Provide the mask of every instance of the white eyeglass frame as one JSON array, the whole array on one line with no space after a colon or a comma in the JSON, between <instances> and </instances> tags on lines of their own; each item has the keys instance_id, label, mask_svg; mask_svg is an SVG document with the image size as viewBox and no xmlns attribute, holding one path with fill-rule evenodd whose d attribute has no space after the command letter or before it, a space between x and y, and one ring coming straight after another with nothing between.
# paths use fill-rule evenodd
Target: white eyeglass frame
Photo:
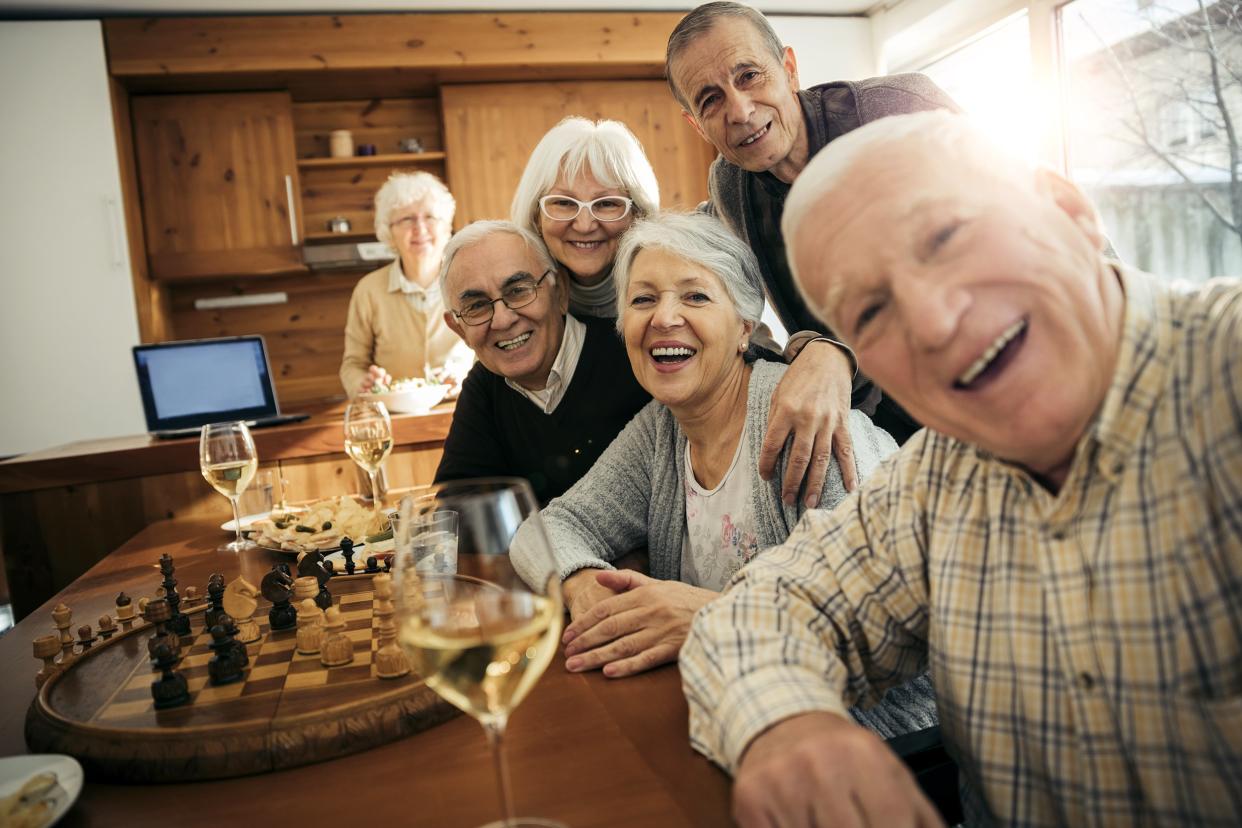
<instances>
[{"instance_id":1,"label":"white eyeglass frame","mask_svg":"<svg viewBox=\"0 0 1242 828\"><path fill-rule=\"evenodd\" d=\"M592 218L599 222L608 223L622 220L632 213L634 205L634 200L624 196L602 196L587 202L582 201L567 195L557 194L548 194L539 198L538 203L542 215L553 221L573 221L577 219L583 208L587 209ZM603 218L596 214L594 210L594 205L601 201L618 201L625 202L626 210L618 217L609 219ZM569 217L559 217L550 214L545 204L550 199L574 201L578 208L574 215Z\"/></svg>"}]
</instances>

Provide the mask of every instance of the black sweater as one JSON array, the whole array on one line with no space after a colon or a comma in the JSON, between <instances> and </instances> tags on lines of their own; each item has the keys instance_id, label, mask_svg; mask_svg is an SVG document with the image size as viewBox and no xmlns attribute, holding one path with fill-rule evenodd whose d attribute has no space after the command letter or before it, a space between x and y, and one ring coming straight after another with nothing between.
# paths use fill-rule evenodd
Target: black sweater
<instances>
[{"instance_id":1,"label":"black sweater","mask_svg":"<svg viewBox=\"0 0 1242 828\"><path fill-rule=\"evenodd\" d=\"M541 505L561 494L581 478L632 417L651 399L634 378L623 344L611 319L583 318L586 330L581 354L563 398L551 414L544 414L530 401L506 385L504 379L477 362L464 381L435 481L487 476L515 476L528 479Z\"/></svg>"}]
</instances>

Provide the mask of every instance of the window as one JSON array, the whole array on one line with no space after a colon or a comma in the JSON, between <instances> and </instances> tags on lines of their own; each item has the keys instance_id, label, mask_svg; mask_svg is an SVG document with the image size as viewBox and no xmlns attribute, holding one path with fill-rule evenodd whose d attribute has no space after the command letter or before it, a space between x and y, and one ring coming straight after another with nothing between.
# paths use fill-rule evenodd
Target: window
<instances>
[{"instance_id":1,"label":"window","mask_svg":"<svg viewBox=\"0 0 1242 828\"><path fill-rule=\"evenodd\" d=\"M1229 178L1230 145L1223 125L1225 117L1242 117L1242 84L1229 69L1242 55L1242 29L1237 22L1242 0L1210 3L1201 11L1196 0L1172 0L1144 5L1133 0L1074 0L1060 8L1062 86L1065 105L1065 135L1070 176L1088 191L1101 213L1110 240L1123 259L1165 277L1201 280L1215 276L1242 274L1242 215L1235 216L1232 206L1236 199ZM1224 95L1218 100L1212 78L1215 68Z\"/></svg>"}]
</instances>

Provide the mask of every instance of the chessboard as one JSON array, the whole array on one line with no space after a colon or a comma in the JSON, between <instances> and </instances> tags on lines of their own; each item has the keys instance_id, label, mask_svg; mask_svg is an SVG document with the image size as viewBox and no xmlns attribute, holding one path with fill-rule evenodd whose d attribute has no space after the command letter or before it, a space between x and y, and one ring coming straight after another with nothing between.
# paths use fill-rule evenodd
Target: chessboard
<instances>
[{"instance_id":1,"label":"chessboard","mask_svg":"<svg viewBox=\"0 0 1242 828\"><path fill-rule=\"evenodd\" d=\"M77 656L44 683L27 713L26 736L31 751L73 754L94 778L130 782L186 781L253 774L320 761L373 747L433 726L457 713L412 673L397 679L378 679L372 659L378 645L371 575L338 575L327 584L354 646L353 662L328 669L317 654L296 653L296 629L270 631L267 614L271 604L261 598L254 618L260 625L260 639L246 646L250 662L241 681L217 686L208 681L211 636L204 628L202 605L184 612L191 620L191 635L182 637L178 671L185 677L191 701L178 707L155 709L150 685L161 673L152 666L147 643L154 630L145 624L114 636Z\"/></svg>"}]
</instances>

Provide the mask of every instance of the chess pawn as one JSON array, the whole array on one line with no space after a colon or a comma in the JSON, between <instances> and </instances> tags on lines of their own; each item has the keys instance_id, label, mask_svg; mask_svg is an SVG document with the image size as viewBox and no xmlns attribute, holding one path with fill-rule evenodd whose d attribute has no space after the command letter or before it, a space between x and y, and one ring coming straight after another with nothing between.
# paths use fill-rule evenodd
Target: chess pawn
<instances>
[{"instance_id":1,"label":"chess pawn","mask_svg":"<svg viewBox=\"0 0 1242 828\"><path fill-rule=\"evenodd\" d=\"M204 616L206 628L210 629L219 623L218 616L224 612L223 605L223 596L226 589L222 573L214 573L210 576L207 588L209 605Z\"/></svg>"},{"instance_id":2,"label":"chess pawn","mask_svg":"<svg viewBox=\"0 0 1242 828\"><path fill-rule=\"evenodd\" d=\"M132 600L126 593L122 592L116 597L116 618L120 623L123 631L127 631L131 629L133 625L135 616Z\"/></svg>"},{"instance_id":3,"label":"chess pawn","mask_svg":"<svg viewBox=\"0 0 1242 828\"><path fill-rule=\"evenodd\" d=\"M197 588L193 586L187 586L182 597L183 601L187 607L191 607L197 604L199 598Z\"/></svg>"},{"instance_id":4,"label":"chess pawn","mask_svg":"<svg viewBox=\"0 0 1242 828\"><path fill-rule=\"evenodd\" d=\"M90 625L82 625L78 631L78 644L81 648L81 652L84 653L90 649L95 640Z\"/></svg>"},{"instance_id":5,"label":"chess pawn","mask_svg":"<svg viewBox=\"0 0 1242 828\"><path fill-rule=\"evenodd\" d=\"M225 627L217 624L211 628L212 643L209 645L214 654L208 663L209 680L214 685L222 685L240 681L243 677L243 670L235 655L234 649L236 642L230 638Z\"/></svg>"},{"instance_id":6,"label":"chess pawn","mask_svg":"<svg viewBox=\"0 0 1242 828\"><path fill-rule=\"evenodd\" d=\"M166 623L171 616L171 611L167 603L163 598L147 602L144 608L144 619L155 626L155 633L148 642L148 653L154 659L157 646L165 642L174 655L180 655L180 641L178 635L166 629Z\"/></svg>"},{"instance_id":7,"label":"chess pawn","mask_svg":"<svg viewBox=\"0 0 1242 828\"><path fill-rule=\"evenodd\" d=\"M106 642L116 631L116 623L110 615L105 614L100 616L97 622L97 628L99 636Z\"/></svg>"},{"instance_id":8,"label":"chess pawn","mask_svg":"<svg viewBox=\"0 0 1242 828\"><path fill-rule=\"evenodd\" d=\"M396 629L393 621L394 607L392 602L393 588L391 574L378 574L373 579L373 586L376 599L373 612L376 619L379 636L378 648L375 654L376 676L382 679L398 678L410 673L410 666L406 655L396 643Z\"/></svg>"},{"instance_id":9,"label":"chess pawn","mask_svg":"<svg viewBox=\"0 0 1242 828\"><path fill-rule=\"evenodd\" d=\"M54 633L37 637L33 642L33 656L43 660L43 666L36 675L35 679L36 687L41 688L46 681L60 669L55 660L56 656L61 652L61 641L59 635Z\"/></svg>"},{"instance_id":10,"label":"chess pawn","mask_svg":"<svg viewBox=\"0 0 1242 828\"><path fill-rule=\"evenodd\" d=\"M237 639L239 630L233 618L227 612L223 612L218 617L219 625L225 629L228 639L232 642L234 656L239 665L239 669L243 669L249 665L249 657L247 649L244 644Z\"/></svg>"},{"instance_id":11,"label":"chess pawn","mask_svg":"<svg viewBox=\"0 0 1242 828\"><path fill-rule=\"evenodd\" d=\"M161 677L152 682L151 691L156 709L165 709L188 703L190 699L187 682L184 675L174 670L177 658L166 643L161 642L155 649L155 659L157 668L161 670Z\"/></svg>"},{"instance_id":12,"label":"chess pawn","mask_svg":"<svg viewBox=\"0 0 1242 828\"><path fill-rule=\"evenodd\" d=\"M353 649L353 641L344 634L345 622L341 615L338 607L332 606L327 609L324 625L324 632L321 648L321 663L326 667L342 666L351 662L354 656Z\"/></svg>"},{"instance_id":13,"label":"chess pawn","mask_svg":"<svg viewBox=\"0 0 1242 828\"><path fill-rule=\"evenodd\" d=\"M70 631L72 611L63 603L58 603L52 610L52 616L55 627L58 631L62 652L62 661L73 656L74 639Z\"/></svg>"},{"instance_id":14,"label":"chess pawn","mask_svg":"<svg viewBox=\"0 0 1242 828\"><path fill-rule=\"evenodd\" d=\"M316 606L313 597L304 598L298 607L297 616L296 651L302 654L315 654L321 651L323 632L323 612ZM318 592L318 585L314 578L309 579L315 583L315 591Z\"/></svg>"}]
</instances>

